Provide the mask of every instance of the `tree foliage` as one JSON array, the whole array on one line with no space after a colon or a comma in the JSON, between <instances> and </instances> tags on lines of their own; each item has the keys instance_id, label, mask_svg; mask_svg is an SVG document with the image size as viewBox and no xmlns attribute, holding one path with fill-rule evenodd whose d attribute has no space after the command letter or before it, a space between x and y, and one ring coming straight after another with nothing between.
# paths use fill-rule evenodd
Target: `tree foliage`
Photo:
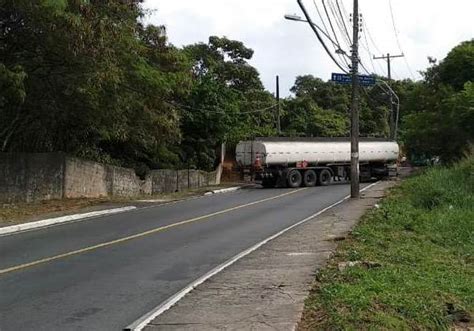
<instances>
[{"instance_id":1,"label":"tree foliage","mask_svg":"<svg viewBox=\"0 0 474 331\"><path fill-rule=\"evenodd\" d=\"M274 133L273 127L274 119L269 111L274 102L273 97L264 90L257 70L248 64L253 55L253 51L240 42L223 37L210 36L208 44L202 43L186 46L184 52L190 61L194 79L189 96L183 100L181 130L183 134L182 151L187 162L203 169L209 169L213 167L216 160L216 151L222 142L228 142L231 146L240 140L249 138L256 135L269 135ZM269 110L260 112L261 109Z\"/></svg>"},{"instance_id":2,"label":"tree foliage","mask_svg":"<svg viewBox=\"0 0 474 331\"><path fill-rule=\"evenodd\" d=\"M169 44L165 27L143 24L144 11L140 0L32 0L0 0L0 152L44 152L61 151L94 160L135 167L140 175L151 168L174 167L194 167L211 170L215 165L220 144L226 142L231 149L239 140L276 135L276 101L274 95L264 88L257 70L250 64L254 51L239 41L211 35L207 43L198 43L178 48ZM453 49L444 61L426 70L424 82L399 81L392 85L401 99L402 135L409 152L449 159L456 157L472 141L473 63L473 41L468 41ZM349 135L350 88L304 74L296 79L291 96L281 102L282 135L335 137ZM387 137L388 132L388 95L379 86L362 90L360 100L361 136Z\"/></svg>"},{"instance_id":3,"label":"tree foliage","mask_svg":"<svg viewBox=\"0 0 474 331\"><path fill-rule=\"evenodd\" d=\"M408 111L403 115L403 139L409 153L413 158L431 158L438 157L446 163L460 158L474 140L474 41L463 42L453 49L444 60L428 69L425 73L425 80L414 87L409 94L407 100Z\"/></svg>"},{"instance_id":4,"label":"tree foliage","mask_svg":"<svg viewBox=\"0 0 474 331\"><path fill-rule=\"evenodd\" d=\"M11 72L17 72L15 91L2 91L2 98L12 102L12 95L20 93L22 102L16 102L14 107L2 107L1 112L2 119L0 131L3 151L33 151L37 152L62 151L109 162L120 159L122 164L133 164L137 161L152 164L154 160L156 149L165 142L178 142L178 114L175 108L168 103L185 84L186 78L184 59L176 50L168 46L162 29L155 27L144 27L138 22L143 13L138 2L106 1L65 1L45 0L41 1L7 1L2 5L0 21L1 40L0 53L2 79L15 79Z\"/></svg>"}]
</instances>

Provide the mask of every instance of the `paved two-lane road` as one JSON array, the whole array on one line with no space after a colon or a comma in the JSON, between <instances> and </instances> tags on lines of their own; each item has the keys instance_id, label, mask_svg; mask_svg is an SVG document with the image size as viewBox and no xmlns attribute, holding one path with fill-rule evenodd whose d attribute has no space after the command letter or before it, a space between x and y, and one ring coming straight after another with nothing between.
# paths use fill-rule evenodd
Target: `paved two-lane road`
<instances>
[{"instance_id":1,"label":"paved two-lane road","mask_svg":"<svg viewBox=\"0 0 474 331\"><path fill-rule=\"evenodd\" d=\"M120 214L8 236L0 237L0 330L120 330L177 292L191 282L238 253L289 226L342 199L348 194L349 185L344 184L325 187L292 190L284 189L246 189L231 193L199 198L166 205L144 208Z\"/></svg>"}]
</instances>

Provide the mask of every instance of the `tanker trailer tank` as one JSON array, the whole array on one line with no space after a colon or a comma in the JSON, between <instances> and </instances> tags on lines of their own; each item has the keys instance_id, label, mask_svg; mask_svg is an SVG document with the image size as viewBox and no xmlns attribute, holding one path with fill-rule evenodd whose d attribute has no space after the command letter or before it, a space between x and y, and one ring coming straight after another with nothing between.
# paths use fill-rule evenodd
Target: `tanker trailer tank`
<instances>
[{"instance_id":1,"label":"tanker trailer tank","mask_svg":"<svg viewBox=\"0 0 474 331\"><path fill-rule=\"evenodd\" d=\"M250 172L257 182L261 183L264 187L286 186L291 187L323 185L328 185L334 180L349 179L350 169L350 141L346 139L339 139L287 140L277 139L246 141L240 142L236 148L236 160L242 171ZM399 147L396 142L377 139L362 139L359 145L359 156L361 180L367 180L373 178L379 179L391 175L397 175L396 164L399 154Z\"/></svg>"}]
</instances>

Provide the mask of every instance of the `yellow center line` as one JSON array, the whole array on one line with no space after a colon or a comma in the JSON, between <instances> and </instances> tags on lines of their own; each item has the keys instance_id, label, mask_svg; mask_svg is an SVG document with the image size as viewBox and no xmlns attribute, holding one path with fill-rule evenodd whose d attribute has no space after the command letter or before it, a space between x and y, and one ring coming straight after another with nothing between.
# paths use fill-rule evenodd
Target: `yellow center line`
<instances>
[{"instance_id":1,"label":"yellow center line","mask_svg":"<svg viewBox=\"0 0 474 331\"><path fill-rule=\"evenodd\" d=\"M28 268L64 258L88 252L102 248L118 244L135 239L147 236L156 233L164 231L171 228L208 219L220 215L251 206L280 198L305 190L306 188L299 189L272 197L241 205L205 215L185 220L175 223L153 229L133 235L110 241L87 247L61 254L14 266L0 270L0 275L1 275Z\"/></svg>"}]
</instances>

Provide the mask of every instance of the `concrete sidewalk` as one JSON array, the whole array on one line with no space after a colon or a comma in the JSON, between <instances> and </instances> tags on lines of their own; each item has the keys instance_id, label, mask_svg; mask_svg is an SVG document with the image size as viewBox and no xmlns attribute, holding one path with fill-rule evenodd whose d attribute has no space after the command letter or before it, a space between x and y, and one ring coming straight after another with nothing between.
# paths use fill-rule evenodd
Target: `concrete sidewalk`
<instances>
[{"instance_id":1,"label":"concrete sidewalk","mask_svg":"<svg viewBox=\"0 0 474 331\"><path fill-rule=\"evenodd\" d=\"M344 239L365 212L372 207L383 197L386 190L398 183L395 181L379 182L373 187L363 193L361 199L354 201L348 200L312 220L285 233L211 278L192 291L171 308L150 322L144 330L291 330L295 329L301 317L305 300L313 282L315 271L323 267L327 260L337 247L337 242Z\"/></svg>"}]
</instances>

